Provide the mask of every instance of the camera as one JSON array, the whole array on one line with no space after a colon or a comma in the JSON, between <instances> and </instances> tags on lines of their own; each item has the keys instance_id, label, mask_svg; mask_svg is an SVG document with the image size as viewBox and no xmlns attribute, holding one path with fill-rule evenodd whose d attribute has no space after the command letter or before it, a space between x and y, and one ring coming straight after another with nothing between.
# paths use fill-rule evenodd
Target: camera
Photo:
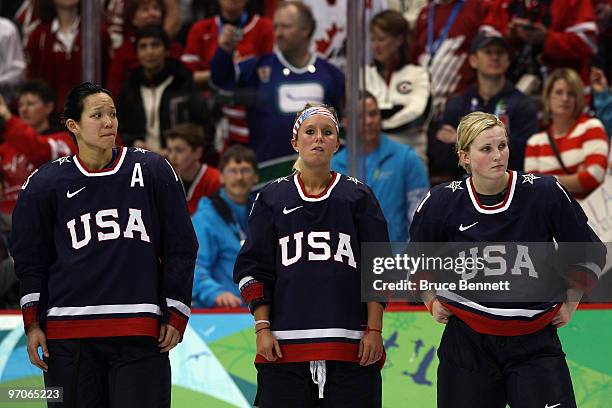
<instances>
[{"instance_id":1,"label":"camera","mask_svg":"<svg viewBox=\"0 0 612 408\"><path fill-rule=\"evenodd\" d=\"M243 37L243 32L241 29L237 29L233 34L232 36L232 40L236 43L238 43Z\"/></svg>"}]
</instances>

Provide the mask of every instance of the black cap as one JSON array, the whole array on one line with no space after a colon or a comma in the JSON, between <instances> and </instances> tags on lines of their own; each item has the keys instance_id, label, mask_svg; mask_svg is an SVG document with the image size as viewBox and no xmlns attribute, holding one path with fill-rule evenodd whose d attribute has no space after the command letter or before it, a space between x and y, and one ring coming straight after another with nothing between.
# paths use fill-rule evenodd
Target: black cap
<instances>
[{"instance_id":1,"label":"black cap","mask_svg":"<svg viewBox=\"0 0 612 408\"><path fill-rule=\"evenodd\" d=\"M507 50L509 48L507 43L505 39L497 34L488 33L480 31L474 38L471 43L470 52L473 53L491 44L498 44Z\"/></svg>"}]
</instances>

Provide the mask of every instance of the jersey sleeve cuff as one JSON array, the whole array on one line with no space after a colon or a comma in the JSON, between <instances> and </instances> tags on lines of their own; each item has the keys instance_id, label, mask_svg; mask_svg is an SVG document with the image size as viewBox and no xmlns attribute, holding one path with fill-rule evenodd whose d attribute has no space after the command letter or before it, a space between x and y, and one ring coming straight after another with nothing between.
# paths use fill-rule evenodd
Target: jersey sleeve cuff
<instances>
[{"instance_id":1,"label":"jersey sleeve cuff","mask_svg":"<svg viewBox=\"0 0 612 408\"><path fill-rule=\"evenodd\" d=\"M30 305L32 306L27 306L22 309L22 313L24 325L24 331L27 333L29 326L33 323L37 322L37 305Z\"/></svg>"},{"instance_id":2,"label":"jersey sleeve cuff","mask_svg":"<svg viewBox=\"0 0 612 408\"><path fill-rule=\"evenodd\" d=\"M251 276L246 276L240 280L239 285L240 294L244 301L248 306L252 314L258 306L265 304L269 304L271 302L264 296L264 284L258 281Z\"/></svg>"},{"instance_id":3,"label":"jersey sleeve cuff","mask_svg":"<svg viewBox=\"0 0 612 408\"><path fill-rule=\"evenodd\" d=\"M170 309L169 313L169 317L168 324L170 325L179 331L181 339L182 340L187 325L188 319L180 313Z\"/></svg>"},{"instance_id":4,"label":"jersey sleeve cuff","mask_svg":"<svg viewBox=\"0 0 612 408\"><path fill-rule=\"evenodd\" d=\"M578 269L574 269L569 271L566 276L568 281L569 288L577 289L581 291L587 295L591 293L596 284L598 279L593 273Z\"/></svg>"}]
</instances>

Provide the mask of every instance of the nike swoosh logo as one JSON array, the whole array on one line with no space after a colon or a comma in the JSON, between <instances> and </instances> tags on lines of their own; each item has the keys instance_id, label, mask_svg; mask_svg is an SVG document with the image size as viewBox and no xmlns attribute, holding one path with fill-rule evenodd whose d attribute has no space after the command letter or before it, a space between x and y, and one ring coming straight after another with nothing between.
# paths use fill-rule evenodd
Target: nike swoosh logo
<instances>
[{"instance_id":1,"label":"nike swoosh logo","mask_svg":"<svg viewBox=\"0 0 612 408\"><path fill-rule=\"evenodd\" d=\"M476 222L472 224L464 227L462 224L459 227L459 231L463 232L464 231L465 231L470 228L476 225L477 224L479 223L477 222Z\"/></svg>"},{"instance_id":2,"label":"nike swoosh logo","mask_svg":"<svg viewBox=\"0 0 612 408\"><path fill-rule=\"evenodd\" d=\"M561 405L560 403L557 404L549 406L547 403L545 406L545 408L553 408L557 407Z\"/></svg>"},{"instance_id":3,"label":"nike swoosh logo","mask_svg":"<svg viewBox=\"0 0 612 408\"><path fill-rule=\"evenodd\" d=\"M67 198L71 198L73 197L86 188L87 187L83 187L78 190L75 190L77 191L71 193L69 190L67 191L66 196Z\"/></svg>"},{"instance_id":4,"label":"nike swoosh logo","mask_svg":"<svg viewBox=\"0 0 612 408\"><path fill-rule=\"evenodd\" d=\"M288 210L287 209L285 206L282 213L286 215L298 209L303 207L304 206L299 206Z\"/></svg>"}]
</instances>

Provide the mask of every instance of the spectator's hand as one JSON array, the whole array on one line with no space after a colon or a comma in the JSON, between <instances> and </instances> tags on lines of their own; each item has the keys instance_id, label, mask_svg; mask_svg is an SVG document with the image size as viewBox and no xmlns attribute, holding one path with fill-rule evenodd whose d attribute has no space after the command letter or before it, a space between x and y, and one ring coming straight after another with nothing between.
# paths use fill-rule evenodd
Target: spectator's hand
<instances>
[{"instance_id":1,"label":"spectator's hand","mask_svg":"<svg viewBox=\"0 0 612 408\"><path fill-rule=\"evenodd\" d=\"M605 75L603 71L599 68L595 67L591 67L590 74L590 80L593 91L597 93L605 91L608 87L608 83Z\"/></svg>"},{"instance_id":2,"label":"spectator's hand","mask_svg":"<svg viewBox=\"0 0 612 408\"><path fill-rule=\"evenodd\" d=\"M228 24L224 24L222 33L219 37L219 46L227 52L232 52L236 47L238 43L242 38L241 31L238 27Z\"/></svg>"},{"instance_id":3,"label":"spectator's hand","mask_svg":"<svg viewBox=\"0 0 612 408\"><path fill-rule=\"evenodd\" d=\"M434 319L438 322L443 324L447 324L449 319L452 314L440 301L436 299L433 302L431 306L432 308L431 313Z\"/></svg>"},{"instance_id":4,"label":"spectator's hand","mask_svg":"<svg viewBox=\"0 0 612 408\"><path fill-rule=\"evenodd\" d=\"M551 323L558 328L561 328L569 323L574 313L578 306L578 302L569 302L565 301L556 315L552 320Z\"/></svg>"},{"instance_id":5,"label":"spectator's hand","mask_svg":"<svg viewBox=\"0 0 612 408\"><path fill-rule=\"evenodd\" d=\"M278 342L271 332L269 328L264 329L259 331L256 335L256 348L257 354L261 355L269 361L276 361L277 358L283 358L282 353Z\"/></svg>"},{"instance_id":6,"label":"spectator's hand","mask_svg":"<svg viewBox=\"0 0 612 408\"><path fill-rule=\"evenodd\" d=\"M436 135L436 138L441 141L448 144L453 144L457 142L457 133L455 128L449 125L443 125L438 131Z\"/></svg>"},{"instance_id":7,"label":"spectator's hand","mask_svg":"<svg viewBox=\"0 0 612 408\"><path fill-rule=\"evenodd\" d=\"M358 358L360 358L359 364L362 366L370 365L378 361L382 357L384 348L383 343L382 334L376 331L370 331L366 330L361 339L359 346Z\"/></svg>"},{"instance_id":8,"label":"spectator's hand","mask_svg":"<svg viewBox=\"0 0 612 408\"><path fill-rule=\"evenodd\" d=\"M0 94L0 117L7 121L12 117L12 114L10 110L3 97Z\"/></svg>"},{"instance_id":9,"label":"spectator's hand","mask_svg":"<svg viewBox=\"0 0 612 408\"><path fill-rule=\"evenodd\" d=\"M177 329L172 326L168 324L161 324L159 337L158 338L158 346L160 349L160 353L168 352L177 345L180 340L180 333Z\"/></svg>"},{"instance_id":10,"label":"spectator's hand","mask_svg":"<svg viewBox=\"0 0 612 408\"><path fill-rule=\"evenodd\" d=\"M38 347L41 346L44 357L49 357L49 353L47 347L46 340L46 336L38 324L39 323L32 323L29 327L27 333L27 350L30 361L32 364L46 372L48 370L48 366L40 357L38 353Z\"/></svg>"},{"instance_id":11,"label":"spectator's hand","mask_svg":"<svg viewBox=\"0 0 612 408\"><path fill-rule=\"evenodd\" d=\"M235 308L240 307L242 303L240 298L236 296L230 292L222 292L215 300L215 305L218 307L222 307Z\"/></svg>"},{"instance_id":12,"label":"spectator's hand","mask_svg":"<svg viewBox=\"0 0 612 408\"><path fill-rule=\"evenodd\" d=\"M513 36L517 37L527 44L534 45L542 45L546 37L547 29L544 25L538 22L531 22L530 20L521 18L514 18L510 23L510 31Z\"/></svg>"}]
</instances>

